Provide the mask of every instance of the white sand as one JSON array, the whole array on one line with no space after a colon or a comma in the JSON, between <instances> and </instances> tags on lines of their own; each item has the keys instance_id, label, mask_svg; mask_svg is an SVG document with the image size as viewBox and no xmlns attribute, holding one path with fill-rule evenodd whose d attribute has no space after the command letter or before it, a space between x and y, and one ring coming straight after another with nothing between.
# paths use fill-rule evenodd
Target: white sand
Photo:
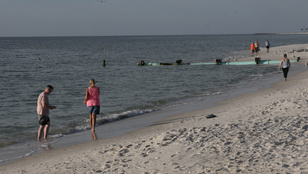
<instances>
[{"instance_id":1,"label":"white sand","mask_svg":"<svg viewBox=\"0 0 308 174\"><path fill-rule=\"evenodd\" d=\"M48 151L25 158L0 166L0 173L40 173L127 173L131 174L148 173L278 173L289 173L308 174L308 88L308 71L289 78L287 82L280 81L273 88L248 94L223 102L220 106L175 116L161 121L156 125L133 132L127 135L110 139L105 139ZM280 59L284 53L296 49L308 48L308 45L294 45L272 48L269 54L261 53L259 57L268 57L265 59ZM295 53L296 57L300 56L302 67L308 58L308 52ZM216 114L216 118L206 119L207 114Z\"/></svg>"}]
</instances>

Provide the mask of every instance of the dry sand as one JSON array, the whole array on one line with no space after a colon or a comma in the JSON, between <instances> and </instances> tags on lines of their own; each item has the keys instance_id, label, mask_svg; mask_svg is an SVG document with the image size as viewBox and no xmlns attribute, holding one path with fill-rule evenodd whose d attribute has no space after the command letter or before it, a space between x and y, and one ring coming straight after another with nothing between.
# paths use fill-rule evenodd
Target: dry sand
<instances>
[{"instance_id":1,"label":"dry sand","mask_svg":"<svg viewBox=\"0 0 308 174\"><path fill-rule=\"evenodd\" d=\"M272 88L243 95L223 102L218 106L206 109L174 116L161 121L153 126L135 131L127 135L109 139L104 139L82 144L74 145L63 148L47 151L0 166L0 173L28 173L32 174L39 173L126 173L132 174L147 173L267 173L289 173L308 174L307 139L308 135L308 71L290 77L287 82L280 81ZM267 57L264 59L280 59L284 53L295 54L296 57L301 57L302 67L308 58L308 52L292 52L296 50L308 49L308 45L293 45L273 48L269 54L261 52L260 57ZM211 113L218 117L208 119L205 117Z\"/></svg>"}]
</instances>

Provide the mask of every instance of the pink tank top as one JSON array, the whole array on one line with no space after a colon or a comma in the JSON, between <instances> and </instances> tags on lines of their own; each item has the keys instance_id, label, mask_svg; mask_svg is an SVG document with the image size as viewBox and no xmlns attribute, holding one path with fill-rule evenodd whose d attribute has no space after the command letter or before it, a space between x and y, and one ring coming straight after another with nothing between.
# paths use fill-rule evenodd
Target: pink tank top
<instances>
[{"instance_id":1,"label":"pink tank top","mask_svg":"<svg viewBox=\"0 0 308 174\"><path fill-rule=\"evenodd\" d=\"M100 106L99 93L99 88L97 87L92 88L92 87L87 88L89 89L89 93L87 103L88 108L90 106Z\"/></svg>"}]
</instances>

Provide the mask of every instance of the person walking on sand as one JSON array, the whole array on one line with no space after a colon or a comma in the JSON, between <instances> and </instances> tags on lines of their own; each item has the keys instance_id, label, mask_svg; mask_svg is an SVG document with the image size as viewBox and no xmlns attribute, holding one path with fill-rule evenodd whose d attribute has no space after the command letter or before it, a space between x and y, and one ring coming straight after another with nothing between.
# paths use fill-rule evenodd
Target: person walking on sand
<instances>
[{"instance_id":1,"label":"person walking on sand","mask_svg":"<svg viewBox=\"0 0 308 174\"><path fill-rule=\"evenodd\" d=\"M40 127L39 127L37 140L40 141L43 131L44 129L44 139L47 140L47 138L50 126L49 110L51 109L55 109L57 107L49 105L49 101L48 96L53 91L53 87L51 85L47 85L46 89L39 95L37 102L37 111Z\"/></svg>"},{"instance_id":2,"label":"person walking on sand","mask_svg":"<svg viewBox=\"0 0 308 174\"><path fill-rule=\"evenodd\" d=\"M289 70L291 66L290 60L287 58L287 54L284 54L284 58L282 59L280 64L279 66L279 70L281 70L281 67L283 72L284 77L284 81L287 81L287 77Z\"/></svg>"},{"instance_id":3,"label":"person walking on sand","mask_svg":"<svg viewBox=\"0 0 308 174\"><path fill-rule=\"evenodd\" d=\"M100 92L99 88L95 86L95 80L93 79L91 79L89 83L90 85L91 86L87 88L86 93L84 104L87 104L87 107L89 107L90 125L91 125L92 139L95 140L96 140L95 128L96 120L96 115L99 114L100 110L100 100L99 98Z\"/></svg>"},{"instance_id":4,"label":"person walking on sand","mask_svg":"<svg viewBox=\"0 0 308 174\"><path fill-rule=\"evenodd\" d=\"M251 55L253 58L255 50L255 45L253 41L250 46L251 48L250 47L251 51Z\"/></svg>"},{"instance_id":5,"label":"person walking on sand","mask_svg":"<svg viewBox=\"0 0 308 174\"><path fill-rule=\"evenodd\" d=\"M260 47L258 46L260 46L257 40L256 39L255 46L255 50L256 56L258 56L260 49Z\"/></svg>"},{"instance_id":6,"label":"person walking on sand","mask_svg":"<svg viewBox=\"0 0 308 174\"><path fill-rule=\"evenodd\" d=\"M268 40L265 42L265 46L267 50L267 54L268 52L269 54L270 44Z\"/></svg>"}]
</instances>

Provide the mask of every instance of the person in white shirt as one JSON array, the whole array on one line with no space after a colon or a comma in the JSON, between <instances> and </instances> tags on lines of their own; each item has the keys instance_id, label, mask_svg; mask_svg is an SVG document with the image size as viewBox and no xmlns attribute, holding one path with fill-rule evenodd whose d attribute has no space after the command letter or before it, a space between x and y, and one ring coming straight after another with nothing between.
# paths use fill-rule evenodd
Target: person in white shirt
<instances>
[{"instance_id":1,"label":"person in white shirt","mask_svg":"<svg viewBox=\"0 0 308 174\"><path fill-rule=\"evenodd\" d=\"M270 44L268 40L265 42L265 46L267 50L267 54L268 52L269 54Z\"/></svg>"}]
</instances>

